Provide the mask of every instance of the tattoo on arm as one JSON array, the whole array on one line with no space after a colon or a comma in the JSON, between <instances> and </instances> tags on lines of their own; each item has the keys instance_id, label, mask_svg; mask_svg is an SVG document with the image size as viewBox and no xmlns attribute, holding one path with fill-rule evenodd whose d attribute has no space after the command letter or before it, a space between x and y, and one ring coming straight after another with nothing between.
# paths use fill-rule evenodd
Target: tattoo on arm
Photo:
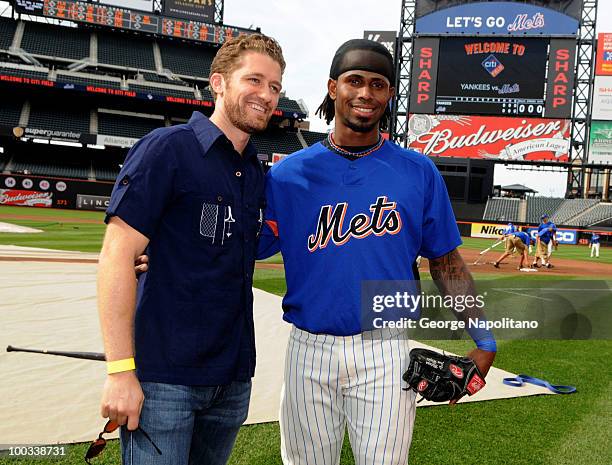
<instances>
[{"instance_id":1,"label":"tattoo on arm","mask_svg":"<svg viewBox=\"0 0 612 465\"><path fill-rule=\"evenodd\" d=\"M470 272L457 249L456 249L441 257L429 260L430 269L430 273L435 283L442 295L455 297L462 296L477 296L475 284ZM483 313L481 309L473 305L467 305L464 311L461 312L453 311L457 318L466 322L468 318L483 318Z\"/></svg>"}]
</instances>

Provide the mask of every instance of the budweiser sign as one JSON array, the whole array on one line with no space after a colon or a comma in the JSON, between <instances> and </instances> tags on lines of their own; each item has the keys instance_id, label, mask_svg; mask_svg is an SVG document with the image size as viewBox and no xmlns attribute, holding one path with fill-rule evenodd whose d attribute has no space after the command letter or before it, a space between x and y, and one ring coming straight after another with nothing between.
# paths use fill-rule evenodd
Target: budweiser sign
<instances>
[{"instance_id":1,"label":"budweiser sign","mask_svg":"<svg viewBox=\"0 0 612 465\"><path fill-rule=\"evenodd\" d=\"M522 118L437 115L424 115L412 114L409 120L408 147L430 156L438 156L502 160L547 161L567 162L569 157L570 139L570 121L561 119Z\"/></svg>"},{"instance_id":2,"label":"budweiser sign","mask_svg":"<svg viewBox=\"0 0 612 465\"><path fill-rule=\"evenodd\" d=\"M4 189L0 189L0 205L26 206L35 207L52 207L52 193L48 192L43 192L23 190Z\"/></svg>"}]
</instances>

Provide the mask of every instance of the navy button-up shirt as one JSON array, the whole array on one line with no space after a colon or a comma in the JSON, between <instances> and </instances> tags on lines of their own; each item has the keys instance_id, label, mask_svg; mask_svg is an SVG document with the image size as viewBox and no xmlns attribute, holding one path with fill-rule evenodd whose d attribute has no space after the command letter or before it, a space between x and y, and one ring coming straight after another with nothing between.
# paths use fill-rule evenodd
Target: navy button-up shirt
<instances>
[{"instance_id":1,"label":"navy button-up shirt","mask_svg":"<svg viewBox=\"0 0 612 465\"><path fill-rule=\"evenodd\" d=\"M149 271L139 280L135 327L135 355L138 378L143 381L190 385L221 385L250 379L254 375L255 355L252 283L257 238L262 227L264 204L264 176L253 145L249 143L241 156L222 132L201 113L195 112L187 124L157 129L140 140L130 151L113 190L106 220L115 215L148 238Z\"/></svg>"}]
</instances>

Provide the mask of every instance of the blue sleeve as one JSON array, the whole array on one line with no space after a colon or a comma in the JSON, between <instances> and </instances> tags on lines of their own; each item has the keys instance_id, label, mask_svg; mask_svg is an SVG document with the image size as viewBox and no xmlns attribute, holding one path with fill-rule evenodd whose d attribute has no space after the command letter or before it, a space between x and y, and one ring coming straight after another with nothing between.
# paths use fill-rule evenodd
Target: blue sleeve
<instances>
[{"instance_id":1,"label":"blue sleeve","mask_svg":"<svg viewBox=\"0 0 612 465\"><path fill-rule=\"evenodd\" d=\"M424 210L422 229L422 240L419 255L431 259L443 256L457 248L462 242L445 184L443 179L433 162L427 160L428 171L425 175L429 185L425 187Z\"/></svg>"},{"instance_id":2,"label":"blue sleeve","mask_svg":"<svg viewBox=\"0 0 612 465\"><path fill-rule=\"evenodd\" d=\"M274 255L280 251L280 242L278 232L278 227L273 191L274 187L274 183L270 169L266 175L265 192L266 190L266 210L264 216L264 222L258 245L257 256L258 260L264 259Z\"/></svg>"},{"instance_id":3,"label":"blue sleeve","mask_svg":"<svg viewBox=\"0 0 612 465\"><path fill-rule=\"evenodd\" d=\"M140 139L128 153L124 164L117 178L106 213L105 223L109 221L112 216L117 216L151 240L166 207L172 200L174 192L175 167L176 161L166 137L156 131Z\"/></svg>"}]
</instances>

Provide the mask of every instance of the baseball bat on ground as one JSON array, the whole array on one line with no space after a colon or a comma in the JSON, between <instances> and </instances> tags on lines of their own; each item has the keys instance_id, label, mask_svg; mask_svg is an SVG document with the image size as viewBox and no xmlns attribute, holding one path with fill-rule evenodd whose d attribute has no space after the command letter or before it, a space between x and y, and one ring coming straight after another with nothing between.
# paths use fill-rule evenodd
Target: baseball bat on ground
<instances>
[{"instance_id":1,"label":"baseball bat on ground","mask_svg":"<svg viewBox=\"0 0 612 465\"><path fill-rule=\"evenodd\" d=\"M59 351L44 350L21 348L14 347L10 345L6 348L6 352L22 352L42 354L60 356L81 359L100 361L105 361L105 356L103 353L91 352L81 352Z\"/></svg>"},{"instance_id":2,"label":"baseball bat on ground","mask_svg":"<svg viewBox=\"0 0 612 465\"><path fill-rule=\"evenodd\" d=\"M495 243L491 246L485 249L479 253L479 256L473 264L474 265L478 264L479 261L481 257L493 248L504 242L501 240Z\"/></svg>"}]
</instances>

